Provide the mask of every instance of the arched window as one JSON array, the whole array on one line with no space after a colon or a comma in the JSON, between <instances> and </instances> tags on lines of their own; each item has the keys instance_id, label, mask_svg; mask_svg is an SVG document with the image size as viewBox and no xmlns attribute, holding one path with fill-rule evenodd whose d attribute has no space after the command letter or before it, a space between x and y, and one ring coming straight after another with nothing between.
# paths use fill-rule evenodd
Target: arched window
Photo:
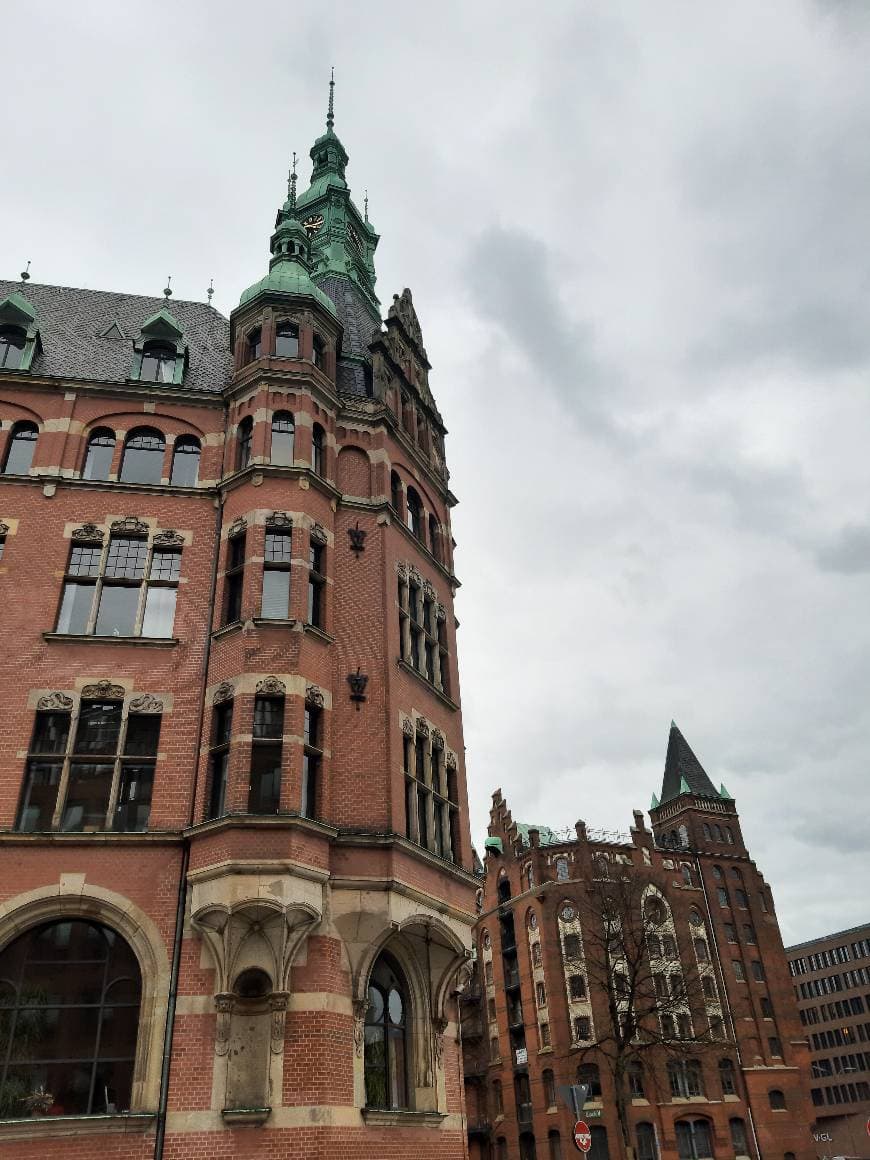
<instances>
[{"instance_id":1,"label":"arched window","mask_svg":"<svg viewBox=\"0 0 870 1160\"><path fill-rule=\"evenodd\" d=\"M321 424L315 423L312 429L312 458L311 463L312 469L317 476L324 476L325 458L325 432Z\"/></svg>"},{"instance_id":2,"label":"arched window","mask_svg":"<svg viewBox=\"0 0 870 1160\"><path fill-rule=\"evenodd\" d=\"M201 448L199 440L192 436L180 436L175 442L173 452L170 481L171 485L193 487L197 486Z\"/></svg>"},{"instance_id":3,"label":"arched window","mask_svg":"<svg viewBox=\"0 0 870 1160\"><path fill-rule=\"evenodd\" d=\"M679 845L686 847L690 844L689 843L688 829L685 825L681 825L678 830Z\"/></svg>"},{"instance_id":4,"label":"arched window","mask_svg":"<svg viewBox=\"0 0 870 1160\"><path fill-rule=\"evenodd\" d=\"M82 478L88 480L108 480L113 458L116 439L114 432L108 429L98 428L92 432L88 439Z\"/></svg>"},{"instance_id":5,"label":"arched window","mask_svg":"<svg viewBox=\"0 0 870 1160\"><path fill-rule=\"evenodd\" d=\"M260 328L256 328L248 334L246 341L244 362L247 364L260 358L262 351L262 333Z\"/></svg>"},{"instance_id":6,"label":"arched window","mask_svg":"<svg viewBox=\"0 0 870 1160\"><path fill-rule=\"evenodd\" d=\"M655 1130L653 1123L643 1121L637 1124L636 1128L637 1146L637 1154L638 1160L658 1160L658 1151Z\"/></svg>"},{"instance_id":7,"label":"arched window","mask_svg":"<svg viewBox=\"0 0 870 1160\"><path fill-rule=\"evenodd\" d=\"M508 1160L508 1147L506 1137L498 1137L497 1142L497 1156L498 1160Z\"/></svg>"},{"instance_id":8,"label":"arched window","mask_svg":"<svg viewBox=\"0 0 870 1160\"><path fill-rule=\"evenodd\" d=\"M414 536L422 540L423 536L422 511L422 504L419 495L413 487L408 487L406 503L407 501L406 522L407 526Z\"/></svg>"},{"instance_id":9,"label":"arched window","mask_svg":"<svg viewBox=\"0 0 870 1160\"><path fill-rule=\"evenodd\" d=\"M14 1117L110 1114L129 1110L135 1059L142 977L134 952L113 930L92 921L66 920L40 925L17 938L0 953L0 1118Z\"/></svg>"},{"instance_id":10,"label":"arched window","mask_svg":"<svg viewBox=\"0 0 870 1160\"><path fill-rule=\"evenodd\" d=\"M279 357L297 358L299 354L299 330L294 324L287 322L278 323L276 333L275 354Z\"/></svg>"},{"instance_id":11,"label":"arched window","mask_svg":"<svg viewBox=\"0 0 870 1160\"><path fill-rule=\"evenodd\" d=\"M787 1108L785 1097L783 1091L779 1089L771 1089L768 1094L770 1108L774 1110L783 1110Z\"/></svg>"},{"instance_id":12,"label":"arched window","mask_svg":"<svg viewBox=\"0 0 870 1160\"><path fill-rule=\"evenodd\" d=\"M315 335L313 341L313 361L315 366L322 371L325 371L325 343L319 336Z\"/></svg>"},{"instance_id":13,"label":"arched window","mask_svg":"<svg viewBox=\"0 0 870 1160\"><path fill-rule=\"evenodd\" d=\"M120 471L120 481L144 484L157 484L161 483L165 446L165 439L160 431L150 428L139 428L132 431L125 442Z\"/></svg>"},{"instance_id":14,"label":"arched window","mask_svg":"<svg viewBox=\"0 0 870 1160\"><path fill-rule=\"evenodd\" d=\"M590 1128L591 1136L591 1147L588 1156L589 1160L609 1160L609 1149L607 1132L606 1128L600 1125L595 1125Z\"/></svg>"},{"instance_id":15,"label":"arched window","mask_svg":"<svg viewBox=\"0 0 870 1160\"><path fill-rule=\"evenodd\" d=\"M548 1133L549 1160L562 1160L562 1154L560 1134L557 1130L551 1129Z\"/></svg>"},{"instance_id":16,"label":"arched window","mask_svg":"<svg viewBox=\"0 0 870 1160\"><path fill-rule=\"evenodd\" d=\"M592 1062L587 1062L580 1065L577 1069L577 1083L588 1085L588 1100L594 1100L602 1099L602 1092L599 1068L597 1064Z\"/></svg>"},{"instance_id":17,"label":"arched window","mask_svg":"<svg viewBox=\"0 0 870 1160\"><path fill-rule=\"evenodd\" d=\"M406 986L397 963L388 954L382 954L376 962L371 975L368 991L368 1006L365 1019L365 1086L367 1107L386 1109L409 1109L407 1070L409 1059L408 1029L409 1015Z\"/></svg>"},{"instance_id":18,"label":"arched window","mask_svg":"<svg viewBox=\"0 0 870 1160\"><path fill-rule=\"evenodd\" d=\"M694 939L694 948L697 960L700 962L705 962L709 961L709 954L708 945L705 939L699 938Z\"/></svg>"},{"instance_id":19,"label":"arched window","mask_svg":"<svg viewBox=\"0 0 870 1160\"><path fill-rule=\"evenodd\" d=\"M723 1096L732 1095L737 1095L736 1078L734 1064L730 1058L724 1058L719 1061L719 1074L722 1091Z\"/></svg>"},{"instance_id":20,"label":"arched window","mask_svg":"<svg viewBox=\"0 0 870 1160\"><path fill-rule=\"evenodd\" d=\"M511 896L511 888L509 878L505 876L500 879L498 886L498 896L499 902L505 902L510 900Z\"/></svg>"},{"instance_id":21,"label":"arched window","mask_svg":"<svg viewBox=\"0 0 870 1160\"><path fill-rule=\"evenodd\" d=\"M152 341L145 344L143 352L139 377L141 381L160 383L172 383L175 379L177 353L175 348L167 344Z\"/></svg>"},{"instance_id":22,"label":"arched window","mask_svg":"<svg viewBox=\"0 0 870 1160\"><path fill-rule=\"evenodd\" d=\"M648 897L644 905L644 913L648 922L657 926L662 924L666 918L666 913L664 905L661 899L654 895Z\"/></svg>"},{"instance_id":23,"label":"arched window","mask_svg":"<svg viewBox=\"0 0 870 1160\"><path fill-rule=\"evenodd\" d=\"M293 415L285 411L279 411L273 415L271 427L271 437L270 460L273 465L286 466L293 466L294 460L295 425Z\"/></svg>"},{"instance_id":24,"label":"arched window","mask_svg":"<svg viewBox=\"0 0 870 1160\"><path fill-rule=\"evenodd\" d=\"M16 369L20 366L26 342L26 333L18 327L6 326L0 329L0 369Z\"/></svg>"},{"instance_id":25,"label":"arched window","mask_svg":"<svg viewBox=\"0 0 870 1160\"><path fill-rule=\"evenodd\" d=\"M667 1066L672 1098L687 1098L703 1095L703 1077L700 1063L696 1058L686 1060L671 1060Z\"/></svg>"},{"instance_id":26,"label":"arched window","mask_svg":"<svg viewBox=\"0 0 870 1160\"><path fill-rule=\"evenodd\" d=\"M681 863L681 873L684 885L691 887L693 884L693 880L691 867L686 863Z\"/></svg>"},{"instance_id":27,"label":"arched window","mask_svg":"<svg viewBox=\"0 0 870 1160\"><path fill-rule=\"evenodd\" d=\"M733 833L731 827L726 825L724 828L725 832L726 840L728 844L734 844L734 838Z\"/></svg>"},{"instance_id":28,"label":"arched window","mask_svg":"<svg viewBox=\"0 0 870 1160\"><path fill-rule=\"evenodd\" d=\"M520 1160L536 1160L536 1147L534 1135L530 1132L522 1132L519 1137L519 1152Z\"/></svg>"},{"instance_id":29,"label":"arched window","mask_svg":"<svg viewBox=\"0 0 870 1160\"><path fill-rule=\"evenodd\" d=\"M679 1160L707 1160L713 1156L712 1139L709 1122L703 1119L679 1120L675 1125Z\"/></svg>"},{"instance_id":30,"label":"arched window","mask_svg":"<svg viewBox=\"0 0 870 1160\"><path fill-rule=\"evenodd\" d=\"M565 858L558 858L555 860L556 880L559 881L567 881L569 877L569 869L568 860Z\"/></svg>"},{"instance_id":31,"label":"arched window","mask_svg":"<svg viewBox=\"0 0 870 1160\"><path fill-rule=\"evenodd\" d=\"M253 420L249 415L240 421L237 430L237 446L236 467L237 471L243 470L250 464L252 448Z\"/></svg>"},{"instance_id":32,"label":"arched window","mask_svg":"<svg viewBox=\"0 0 870 1160\"><path fill-rule=\"evenodd\" d=\"M748 1143L744 1119L735 1117L729 1120L729 1124L732 1147L736 1156L746 1156L749 1154L748 1149Z\"/></svg>"},{"instance_id":33,"label":"arched window","mask_svg":"<svg viewBox=\"0 0 870 1160\"><path fill-rule=\"evenodd\" d=\"M433 556L440 562L441 558L440 545L440 538L437 518L431 513L428 518L429 532L429 547Z\"/></svg>"},{"instance_id":34,"label":"arched window","mask_svg":"<svg viewBox=\"0 0 870 1160\"><path fill-rule=\"evenodd\" d=\"M16 422L11 430L2 474L27 474L31 467L38 435L38 428L33 422Z\"/></svg>"},{"instance_id":35,"label":"arched window","mask_svg":"<svg viewBox=\"0 0 870 1160\"><path fill-rule=\"evenodd\" d=\"M402 485L401 480L397 472L391 471L390 479L391 495L391 505L396 513L401 517L402 511Z\"/></svg>"}]
</instances>

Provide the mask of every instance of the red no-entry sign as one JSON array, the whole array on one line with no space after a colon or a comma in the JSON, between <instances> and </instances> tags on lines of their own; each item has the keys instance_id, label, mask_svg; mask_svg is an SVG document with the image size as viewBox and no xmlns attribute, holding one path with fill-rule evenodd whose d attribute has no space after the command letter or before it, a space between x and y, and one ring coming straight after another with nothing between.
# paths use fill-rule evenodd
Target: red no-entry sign
<instances>
[{"instance_id":1,"label":"red no-entry sign","mask_svg":"<svg viewBox=\"0 0 870 1160\"><path fill-rule=\"evenodd\" d=\"M580 1120L575 1123L573 1138L576 1148L586 1154L590 1151L592 1142L591 1133L589 1128L585 1121Z\"/></svg>"}]
</instances>

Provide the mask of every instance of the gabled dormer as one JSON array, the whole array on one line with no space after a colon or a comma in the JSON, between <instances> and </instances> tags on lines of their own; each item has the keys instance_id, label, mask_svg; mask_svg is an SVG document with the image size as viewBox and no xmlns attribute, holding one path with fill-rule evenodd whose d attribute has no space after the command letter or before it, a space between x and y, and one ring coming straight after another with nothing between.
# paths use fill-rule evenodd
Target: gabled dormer
<instances>
[{"instance_id":1,"label":"gabled dormer","mask_svg":"<svg viewBox=\"0 0 870 1160\"><path fill-rule=\"evenodd\" d=\"M134 355L130 378L137 381L165 384L182 385L187 367L188 349L181 326L169 311L164 308L148 318L143 324L137 337L134 341Z\"/></svg>"},{"instance_id":2,"label":"gabled dormer","mask_svg":"<svg viewBox=\"0 0 870 1160\"><path fill-rule=\"evenodd\" d=\"M27 372L31 370L33 361L41 349L41 344L35 310L23 295L18 292L14 292L0 302L0 371Z\"/></svg>"}]
</instances>

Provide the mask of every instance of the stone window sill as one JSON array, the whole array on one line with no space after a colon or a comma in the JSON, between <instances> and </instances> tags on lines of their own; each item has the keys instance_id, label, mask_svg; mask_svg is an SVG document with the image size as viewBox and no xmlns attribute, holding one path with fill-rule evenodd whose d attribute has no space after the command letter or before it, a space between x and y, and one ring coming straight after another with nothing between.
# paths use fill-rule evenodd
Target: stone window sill
<instances>
[{"instance_id":1,"label":"stone window sill","mask_svg":"<svg viewBox=\"0 0 870 1160\"><path fill-rule=\"evenodd\" d=\"M174 637L164 638L137 636L105 636L86 634L71 634L51 632L43 632L42 636L46 641L55 642L70 642L92 644L132 645L142 647L173 648L179 643L179 639Z\"/></svg>"},{"instance_id":2,"label":"stone window sill","mask_svg":"<svg viewBox=\"0 0 870 1160\"><path fill-rule=\"evenodd\" d=\"M312 635L327 643L335 643L335 637L331 635L321 628L308 622L303 622L303 631Z\"/></svg>"},{"instance_id":3,"label":"stone window sill","mask_svg":"<svg viewBox=\"0 0 870 1160\"><path fill-rule=\"evenodd\" d=\"M410 1126L437 1127L446 1118L444 1114L431 1111L416 1111L363 1108L362 1115L367 1124L374 1126L390 1126L395 1127Z\"/></svg>"},{"instance_id":4,"label":"stone window sill","mask_svg":"<svg viewBox=\"0 0 870 1160\"><path fill-rule=\"evenodd\" d=\"M174 844L182 841L179 831L24 831L0 830L0 844L26 844L52 842L59 842L63 844L139 844L143 843L160 844Z\"/></svg>"},{"instance_id":5,"label":"stone window sill","mask_svg":"<svg viewBox=\"0 0 870 1160\"><path fill-rule=\"evenodd\" d=\"M272 1108L268 1107L242 1108L223 1108L221 1114L222 1118L226 1124L259 1126L267 1120L271 1114Z\"/></svg>"},{"instance_id":6,"label":"stone window sill","mask_svg":"<svg viewBox=\"0 0 870 1160\"><path fill-rule=\"evenodd\" d=\"M150 1129L156 1118L156 1112L125 1113L102 1115L52 1116L11 1119L0 1119L0 1141L66 1136L82 1136L98 1134L121 1134L142 1133Z\"/></svg>"},{"instance_id":7,"label":"stone window sill","mask_svg":"<svg viewBox=\"0 0 870 1160\"><path fill-rule=\"evenodd\" d=\"M453 711L457 711L459 707L453 700L440 690L426 677L411 665L400 657L397 662L399 669L413 676L439 700Z\"/></svg>"}]
</instances>

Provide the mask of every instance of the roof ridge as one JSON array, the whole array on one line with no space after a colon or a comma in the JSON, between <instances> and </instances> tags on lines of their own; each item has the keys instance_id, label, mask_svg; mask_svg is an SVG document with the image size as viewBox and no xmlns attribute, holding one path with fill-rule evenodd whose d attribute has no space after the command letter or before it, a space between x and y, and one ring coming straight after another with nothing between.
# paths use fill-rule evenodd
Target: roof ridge
<instances>
[{"instance_id":1,"label":"roof ridge","mask_svg":"<svg viewBox=\"0 0 870 1160\"><path fill-rule=\"evenodd\" d=\"M0 285L9 285L16 286L25 297L30 289L50 289L65 290L97 296L109 296L141 299L151 301L159 301L165 305L166 301L164 294L148 295L131 291L96 289L80 286L30 281L25 285L21 283L19 279L0 279ZM173 296L171 300L173 304L202 306L223 318L224 317L211 303L194 299L184 299Z\"/></svg>"}]
</instances>

